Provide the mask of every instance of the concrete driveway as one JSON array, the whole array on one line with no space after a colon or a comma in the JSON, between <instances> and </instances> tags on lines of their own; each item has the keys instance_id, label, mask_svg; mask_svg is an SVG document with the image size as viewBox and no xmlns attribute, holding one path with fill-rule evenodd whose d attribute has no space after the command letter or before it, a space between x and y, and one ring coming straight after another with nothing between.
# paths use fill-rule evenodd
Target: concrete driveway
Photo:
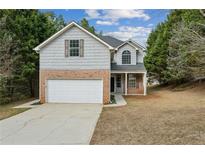
<instances>
[{"instance_id":1,"label":"concrete driveway","mask_svg":"<svg viewBox=\"0 0 205 154\"><path fill-rule=\"evenodd\" d=\"M17 115L4 120L0 121L0 144L89 144L96 125L98 119L102 109L102 104L45 104Z\"/></svg>"}]
</instances>

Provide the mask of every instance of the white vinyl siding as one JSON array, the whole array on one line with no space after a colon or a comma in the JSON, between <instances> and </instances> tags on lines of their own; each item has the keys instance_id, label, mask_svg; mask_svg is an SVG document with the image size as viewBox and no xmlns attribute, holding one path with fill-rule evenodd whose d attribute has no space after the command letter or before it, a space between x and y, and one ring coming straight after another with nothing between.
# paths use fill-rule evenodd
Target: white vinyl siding
<instances>
[{"instance_id":1,"label":"white vinyl siding","mask_svg":"<svg viewBox=\"0 0 205 154\"><path fill-rule=\"evenodd\" d=\"M123 65L122 62L122 52L126 50L130 51L131 53L131 64L129 65L136 65L137 61L139 63L143 63L144 54L142 50L139 48L139 50L138 55L135 48L128 44L126 44L120 48L119 49L115 54L114 56L114 60L117 64L118 65Z\"/></svg>"},{"instance_id":2,"label":"white vinyl siding","mask_svg":"<svg viewBox=\"0 0 205 154\"><path fill-rule=\"evenodd\" d=\"M110 53L108 47L107 47L89 35L78 28L77 27L73 27L66 32L48 44L43 48L41 49L40 54L40 69L52 69L63 70L94 69L110 69ZM84 41L84 53L83 57L65 57L65 40L79 40L81 39L85 40Z\"/></svg>"},{"instance_id":3,"label":"white vinyl siding","mask_svg":"<svg viewBox=\"0 0 205 154\"><path fill-rule=\"evenodd\" d=\"M138 55L138 63L143 63L145 54L142 50L139 50Z\"/></svg>"},{"instance_id":4,"label":"white vinyl siding","mask_svg":"<svg viewBox=\"0 0 205 154\"><path fill-rule=\"evenodd\" d=\"M47 102L50 103L102 103L103 101L103 81L101 80L48 80L47 83Z\"/></svg>"}]
</instances>

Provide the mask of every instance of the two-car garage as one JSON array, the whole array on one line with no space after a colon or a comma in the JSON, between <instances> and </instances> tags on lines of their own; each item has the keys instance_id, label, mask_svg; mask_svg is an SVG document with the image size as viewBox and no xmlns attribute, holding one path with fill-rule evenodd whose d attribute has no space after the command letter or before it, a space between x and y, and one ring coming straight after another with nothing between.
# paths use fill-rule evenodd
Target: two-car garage
<instances>
[{"instance_id":1,"label":"two-car garage","mask_svg":"<svg viewBox=\"0 0 205 154\"><path fill-rule=\"evenodd\" d=\"M46 94L47 92L47 98L46 98L48 103L103 103L103 80L89 80L85 79L81 80L75 79L73 80L47 80L47 88Z\"/></svg>"}]
</instances>

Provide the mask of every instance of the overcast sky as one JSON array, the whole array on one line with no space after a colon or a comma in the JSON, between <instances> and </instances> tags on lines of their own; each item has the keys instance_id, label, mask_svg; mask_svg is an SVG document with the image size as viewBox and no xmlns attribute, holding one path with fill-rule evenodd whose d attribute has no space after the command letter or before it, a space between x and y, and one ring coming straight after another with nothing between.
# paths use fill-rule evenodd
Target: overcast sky
<instances>
[{"instance_id":1,"label":"overcast sky","mask_svg":"<svg viewBox=\"0 0 205 154\"><path fill-rule=\"evenodd\" d=\"M44 12L48 11L52 12L58 16L58 15L62 15L64 18L65 22L74 21L79 22L82 18L86 18L89 22L91 26L92 25L96 28L97 32L103 31L103 35L110 35L122 40L133 39L138 42L144 45L146 44L146 41L149 34L154 27L159 23L165 20L170 11L171 10L116 10L74 10L67 9L69 10L40 10Z\"/></svg>"}]
</instances>

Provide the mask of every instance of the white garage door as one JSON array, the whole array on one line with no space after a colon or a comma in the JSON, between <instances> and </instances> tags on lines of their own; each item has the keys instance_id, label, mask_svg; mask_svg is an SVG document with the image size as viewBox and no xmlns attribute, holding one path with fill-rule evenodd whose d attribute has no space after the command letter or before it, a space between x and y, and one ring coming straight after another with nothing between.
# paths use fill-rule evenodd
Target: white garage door
<instances>
[{"instance_id":1,"label":"white garage door","mask_svg":"<svg viewBox=\"0 0 205 154\"><path fill-rule=\"evenodd\" d=\"M102 103L103 101L103 81L101 80L48 80L47 85L47 102L50 103Z\"/></svg>"}]
</instances>

